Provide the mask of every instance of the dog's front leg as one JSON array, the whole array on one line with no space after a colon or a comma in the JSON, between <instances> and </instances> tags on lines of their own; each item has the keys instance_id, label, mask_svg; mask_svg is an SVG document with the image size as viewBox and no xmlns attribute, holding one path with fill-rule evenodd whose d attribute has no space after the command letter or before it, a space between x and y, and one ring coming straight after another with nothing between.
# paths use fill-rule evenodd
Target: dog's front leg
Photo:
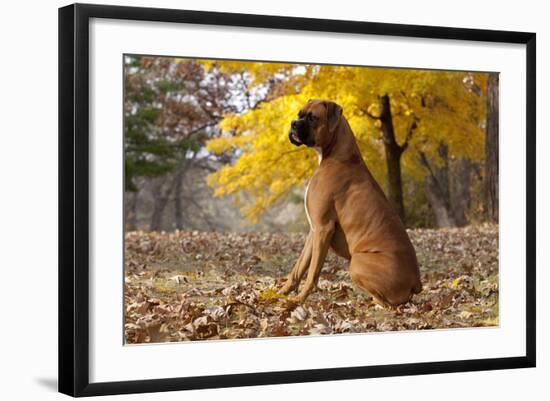
<instances>
[{"instance_id":1,"label":"dog's front leg","mask_svg":"<svg viewBox=\"0 0 550 401\"><path fill-rule=\"evenodd\" d=\"M290 299L292 302L301 303L305 300L319 279L320 272L325 260L334 231L335 223L331 222L316 227L311 231L312 249L312 255L307 276L303 287L298 295Z\"/></svg>"},{"instance_id":2,"label":"dog's front leg","mask_svg":"<svg viewBox=\"0 0 550 401\"><path fill-rule=\"evenodd\" d=\"M310 264L312 253L312 234L310 230L305 242L304 247L300 255L291 272L288 274L286 283L283 286L279 292L283 294L287 294L298 286L305 272Z\"/></svg>"}]
</instances>

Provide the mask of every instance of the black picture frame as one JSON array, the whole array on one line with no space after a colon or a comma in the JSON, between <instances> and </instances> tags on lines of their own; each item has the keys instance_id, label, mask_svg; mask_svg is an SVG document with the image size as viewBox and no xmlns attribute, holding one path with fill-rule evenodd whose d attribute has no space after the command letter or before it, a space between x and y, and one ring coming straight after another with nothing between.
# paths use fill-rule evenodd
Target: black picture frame
<instances>
[{"instance_id":1,"label":"black picture frame","mask_svg":"<svg viewBox=\"0 0 550 401\"><path fill-rule=\"evenodd\" d=\"M535 276L536 206L535 202L536 88L536 34L532 33L333 20L164 9L78 4L59 8L59 295L59 391L72 396L87 396L257 385L351 379L534 367L536 363ZM88 114L89 78L89 22L91 18L150 21L329 32L522 44L526 46L526 149L527 153L526 200L527 204L526 227L526 352L524 356L516 357L386 365L222 375L95 383L89 381L89 202L89 118Z\"/></svg>"}]
</instances>

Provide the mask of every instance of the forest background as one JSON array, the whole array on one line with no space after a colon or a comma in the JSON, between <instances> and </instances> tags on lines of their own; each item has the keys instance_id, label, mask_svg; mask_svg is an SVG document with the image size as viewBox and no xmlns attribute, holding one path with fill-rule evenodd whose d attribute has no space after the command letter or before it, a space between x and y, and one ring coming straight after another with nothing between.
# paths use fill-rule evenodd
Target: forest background
<instances>
[{"instance_id":1,"label":"forest background","mask_svg":"<svg viewBox=\"0 0 550 401\"><path fill-rule=\"evenodd\" d=\"M208 60L127 55L124 59L125 81L124 117L125 161L125 220L127 230L164 231L180 230L300 232L308 229L303 207L303 188L318 162L315 152L304 147L295 148L288 140L289 123L308 99L330 99L340 104L355 134L365 161L408 227L452 227L498 220L498 73L421 70L390 68Z\"/></svg>"}]
</instances>

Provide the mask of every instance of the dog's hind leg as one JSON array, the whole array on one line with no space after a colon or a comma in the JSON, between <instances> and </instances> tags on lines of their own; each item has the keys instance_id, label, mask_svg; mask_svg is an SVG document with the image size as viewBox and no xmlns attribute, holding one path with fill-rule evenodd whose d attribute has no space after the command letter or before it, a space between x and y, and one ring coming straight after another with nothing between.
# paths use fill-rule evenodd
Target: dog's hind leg
<instances>
[{"instance_id":1,"label":"dog's hind leg","mask_svg":"<svg viewBox=\"0 0 550 401\"><path fill-rule=\"evenodd\" d=\"M297 288L308 267L309 267L312 255L312 236L311 231L305 241L304 247L298 259L290 273L288 274L286 282L283 286L279 292L283 294L287 294L291 291Z\"/></svg>"},{"instance_id":2,"label":"dog's hind leg","mask_svg":"<svg viewBox=\"0 0 550 401\"><path fill-rule=\"evenodd\" d=\"M361 253L352 255L349 270L350 276L354 284L368 293L374 298L376 302L384 306L393 307L408 302L413 294L413 288L402 274L396 274L392 259L380 253Z\"/></svg>"},{"instance_id":3,"label":"dog's hind leg","mask_svg":"<svg viewBox=\"0 0 550 401\"><path fill-rule=\"evenodd\" d=\"M339 256L344 258L350 260L351 256L349 251L349 247L344 233L340 225L336 223L333 236L331 242L331 247L334 252Z\"/></svg>"}]
</instances>

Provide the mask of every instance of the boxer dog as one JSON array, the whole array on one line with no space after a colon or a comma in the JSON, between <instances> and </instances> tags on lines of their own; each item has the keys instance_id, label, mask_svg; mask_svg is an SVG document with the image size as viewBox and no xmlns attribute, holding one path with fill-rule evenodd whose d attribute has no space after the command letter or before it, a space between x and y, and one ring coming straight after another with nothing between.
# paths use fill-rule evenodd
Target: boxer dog
<instances>
[{"instance_id":1,"label":"boxer dog","mask_svg":"<svg viewBox=\"0 0 550 401\"><path fill-rule=\"evenodd\" d=\"M354 284L371 295L377 303L391 308L406 302L422 289L418 264L414 248L398 215L371 174L362 158L353 133L342 112L342 108L334 102L321 100L310 100L300 111L296 120L292 121L289 136L290 142L297 146L305 145L316 150L319 156L319 165L306 188L304 197L305 209L310 228L303 250L280 292L286 294L296 289L307 271L305 282L297 296L289 298L291 302L302 303L316 285L329 248L339 255L349 260L349 273Z\"/></svg>"}]
</instances>

